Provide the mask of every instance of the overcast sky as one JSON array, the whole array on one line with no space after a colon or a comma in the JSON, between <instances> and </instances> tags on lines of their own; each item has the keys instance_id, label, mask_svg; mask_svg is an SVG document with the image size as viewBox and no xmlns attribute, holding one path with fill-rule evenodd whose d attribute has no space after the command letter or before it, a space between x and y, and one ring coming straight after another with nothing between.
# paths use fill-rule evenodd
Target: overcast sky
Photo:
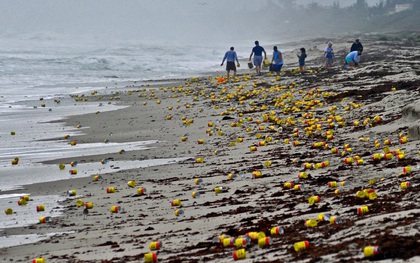
<instances>
[{"instance_id":1,"label":"overcast sky","mask_svg":"<svg viewBox=\"0 0 420 263\"><path fill-rule=\"evenodd\" d=\"M257 36L255 26L256 22L264 17L253 17L250 12L266 8L267 0L135 0L0 0L0 32L53 32L77 35L88 35L125 38L143 38L147 39L160 38L188 38L193 36L197 39L203 39L215 37L243 35L249 32ZM333 4L333 0L306 1L298 0L297 3L304 3L317 2L321 4ZM356 2L356 0L341 0L339 5L343 6ZM380 0L369 0L370 5Z\"/></svg>"}]
</instances>

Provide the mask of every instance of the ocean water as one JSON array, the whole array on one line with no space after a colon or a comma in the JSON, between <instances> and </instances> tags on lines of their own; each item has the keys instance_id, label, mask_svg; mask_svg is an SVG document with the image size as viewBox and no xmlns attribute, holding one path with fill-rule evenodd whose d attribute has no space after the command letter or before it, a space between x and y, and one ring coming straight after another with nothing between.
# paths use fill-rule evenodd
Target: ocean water
<instances>
[{"instance_id":1,"label":"ocean water","mask_svg":"<svg viewBox=\"0 0 420 263\"><path fill-rule=\"evenodd\" d=\"M70 96L74 94L85 94L96 89L99 93L112 93L115 88L123 88L128 85L141 85L150 80L183 78L201 75L211 71L223 71L219 64L228 47L206 43L199 45L177 44L172 42L137 40L139 41L105 40L87 36L76 37L46 33L20 34L4 34L0 35L0 200L0 229L37 223L39 215L32 206L21 207L16 204L22 194L29 194L36 202L57 208L44 213L52 217L60 215L59 201L64 196L34 196L24 190L24 185L111 172L116 169L120 170L175 163L183 159L174 159L118 162L111 162L104 165L97 163L81 164L74 168L78 169L77 177L68 173L71 168L67 163L65 170L59 170L58 165L47 165L42 162L59 158L114 153L122 149L126 151L147 149L149 147L159 147L155 141L120 143L102 143L79 144L73 148L63 136L67 134L71 136L83 133L83 128L79 129L64 126L61 122L50 122L75 115L116 110L122 107L112 103L87 102L82 104L76 104ZM4 212L5 208L11 208L16 212L7 217ZM15 189L22 192L10 195L4 191ZM19 165L12 165L12 159L19 157ZM8 239L0 239L0 248L4 242ZM56 98L61 103L55 103Z\"/></svg>"}]
</instances>

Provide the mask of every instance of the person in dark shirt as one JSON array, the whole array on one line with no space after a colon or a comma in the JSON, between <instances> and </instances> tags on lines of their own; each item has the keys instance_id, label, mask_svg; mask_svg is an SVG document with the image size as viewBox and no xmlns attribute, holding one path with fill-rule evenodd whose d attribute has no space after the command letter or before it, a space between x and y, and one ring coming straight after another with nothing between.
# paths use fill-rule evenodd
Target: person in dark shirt
<instances>
[{"instance_id":1,"label":"person in dark shirt","mask_svg":"<svg viewBox=\"0 0 420 263\"><path fill-rule=\"evenodd\" d=\"M249 58L249 61L251 61L253 54L254 56L254 61L253 61L256 68L256 71L257 75L261 75L261 65L263 61L262 54L263 52L264 54L264 61L266 58L266 52L263 47L262 48L259 44L259 41L255 41L255 45L257 45L253 48Z\"/></svg>"},{"instance_id":2,"label":"person in dark shirt","mask_svg":"<svg viewBox=\"0 0 420 263\"><path fill-rule=\"evenodd\" d=\"M304 67L305 65L305 61L306 57L307 57L305 48L301 48L300 50L301 52L300 56L298 53L297 55L299 62L299 64L300 74L303 74Z\"/></svg>"},{"instance_id":3,"label":"person in dark shirt","mask_svg":"<svg viewBox=\"0 0 420 263\"><path fill-rule=\"evenodd\" d=\"M351 52L360 50L363 51L363 46L359 40L360 39L356 39L354 43L352 45L350 51Z\"/></svg>"}]
</instances>

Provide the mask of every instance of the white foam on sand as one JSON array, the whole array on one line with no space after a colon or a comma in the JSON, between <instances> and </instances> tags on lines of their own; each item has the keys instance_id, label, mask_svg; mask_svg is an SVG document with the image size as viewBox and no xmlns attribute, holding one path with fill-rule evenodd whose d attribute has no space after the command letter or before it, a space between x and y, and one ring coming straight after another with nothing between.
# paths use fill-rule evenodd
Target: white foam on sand
<instances>
[{"instance_id":1,"label":"white foam on sand","mask_svg":"<svg viewBox=\"0 0 420 263\"><path fill-rule=\"evenodd\" d=\"M69 232L63 232L40 234L36 234L18 235L4 236L0 236L0 248L4 248L16 246L33 243L48 239L54 236L60 236L67 235L75 232L73 231Z\"/></svg>"},{"instance_id":2,"label":"white foam on sand","mask_svg":"<svg viewBox=\"0 0 420 263\"><path fill-rule=\"evenodd\" d=\"M67 144L60 147L43 148L29 147L24 151L20 152L19 156L19 165L12 165L8 164L12 158L6 154L0 154L0 160L8 163L0 166L0 178L2 182L0 186L0 191L19 189L22 185L76 178L83 176L84 177L97 173L107 173L119 170L133 169L143 167L167 164L177 162L184 158L177 158L150 160L139 160L114 162L110 161L104 164L98 161L97 163L81 163L74 167L67 164L64 170L60 170L58 165L44 164L39 162L60 158L87 157L97 155L104 155L118 152L124 149L124 154L128 154L128 152L136 150L147 150L147 145L156 144L159 142L155 141L141 141L122 143L97 143L79 144L75 146L71 146ZM78 174L70 174L69 170L78 170Z\"/></svg>"}]
</instances>

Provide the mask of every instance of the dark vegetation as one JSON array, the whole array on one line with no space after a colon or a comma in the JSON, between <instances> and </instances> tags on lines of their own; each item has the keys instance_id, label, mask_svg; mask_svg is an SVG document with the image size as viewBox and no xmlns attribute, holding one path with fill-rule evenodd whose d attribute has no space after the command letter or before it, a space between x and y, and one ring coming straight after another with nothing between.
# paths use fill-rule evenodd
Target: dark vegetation
<instances>
[{"instance_id":1,"label":"dark vegetation","mask_svg":"<svg viewBox=\"0 0 420 263\"><path fill-rule=\"evenodd\" d=\"M359 33L373 32L378 33L378 37L383 38L383 40L407 40L420 42L420 1L416 0L385 0L374 6L368 6L366 0L359 0L353 5L342 8L337 0L333 6L324 6L315 2L304 6L298 5L295 0L271 0L269 6L268 10L264 10L264 16L273 18L266 22L271 24L271 30L274 26L280 35L288 35L306 37L315 35L329 35L339 33ZM411 4L410 8L406 10L397 12L396 5ZM399 32L408 32L391 38L383 35L384 33Z\"/></svg>"}]
</instances>

